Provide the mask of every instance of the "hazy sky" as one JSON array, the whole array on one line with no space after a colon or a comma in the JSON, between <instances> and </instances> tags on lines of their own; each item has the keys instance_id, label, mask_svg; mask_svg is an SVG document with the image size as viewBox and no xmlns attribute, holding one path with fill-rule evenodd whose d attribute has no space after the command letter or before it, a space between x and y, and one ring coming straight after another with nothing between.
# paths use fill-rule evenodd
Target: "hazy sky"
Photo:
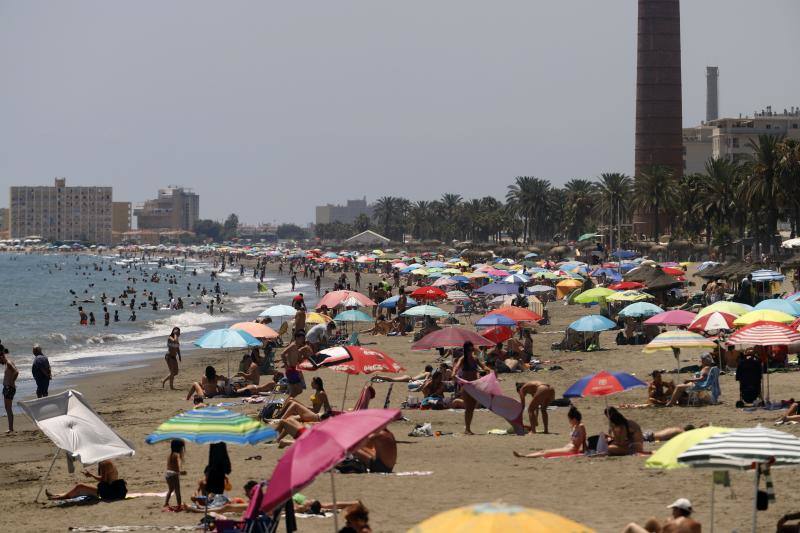
<instances>
[{"instance_id":1,"label":"hazy sky","mask_svg":"<svg viewBox=\"0 0 800 533\"><path fill-rule=\"evenodd\" d=\"M605 171L632 172L635 96L636 0L526 0L491 2L472 0L381 1L375 0L264 1L73 1L1 0L0 5L0 192L13 184L51 184L54 176L66 176L68 184L113 185L115 199L141 202L169 183L193 187L201 196L201 216L217 219L236 211L244 222L313 221L315 204L391 194L421 199L452 191L466 196L503 195L516 175L536 175L560 184L574 177L591 177ZM777 110L800 104L799 32L800 0L683 0L682 11L684 123L693 126L705 117L705 65L720 66L720 114L739 115L772 104ZM1 192L0 206L8 204L7 192Z\"/></svg>"}]
</instances>

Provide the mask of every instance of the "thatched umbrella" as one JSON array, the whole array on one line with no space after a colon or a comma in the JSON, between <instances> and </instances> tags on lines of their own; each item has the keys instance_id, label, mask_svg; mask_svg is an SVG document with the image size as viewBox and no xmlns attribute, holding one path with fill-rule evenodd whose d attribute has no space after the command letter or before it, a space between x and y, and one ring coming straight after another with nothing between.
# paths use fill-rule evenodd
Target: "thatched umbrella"
<instances>
[{"instance_id":1,"label":"thatched umbrella","mask_svg":"<svg viewBox=\"0 0 800 533\"><path fill-rule=\"evenodd\" d=\"M556 246L552 247L549 251L550 256L556 256L561 257L569 252L569 248L566 246L561 245L563 246Z\"/></svg>"},{"instance_id":2,"label":"thatched umbrella","mask_svg":"<svg viewBox=\"0 0 800 533\"><path fill-rule=\"evenodd\" d=\"M668 249L673 250L685 250L690 248L691 244L688 240L682 239L674 240L668 243Z\"/></svg>"},{"instance_id":3,"label":"thatched umbrella","mask_svg":"<svg viewBox=\"0 0 800 533\"><path fill-rule=\"evenodd\" d=\"M655 244L650 247L649 252L652 253L662 253L667 251L667 248L664 246L659 244Z\"/></svg>"}]
</instances>

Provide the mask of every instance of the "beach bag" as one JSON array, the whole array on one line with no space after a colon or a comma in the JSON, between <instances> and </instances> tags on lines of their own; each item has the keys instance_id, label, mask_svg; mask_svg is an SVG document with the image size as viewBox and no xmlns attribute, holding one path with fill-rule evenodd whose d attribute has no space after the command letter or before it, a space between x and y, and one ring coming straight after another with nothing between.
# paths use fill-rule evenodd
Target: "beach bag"
<instances>
[{"instance_id":1,"label":"beach bag","mask_svg":"<svg viewBox=\"0 0 800 533\"><path fill-rule=\"evenodd\" d=\"M354 458L346 458L335 467L337 471L343 474L364 474L368 472L367 466L358 460Z\"/></svg>"},{"instance_id":2,"label":"beach bag","mask_svg":"<svg viewBox=\"0 0 800 533\"><path fill-rule=\"evenodd\" d=\"M262 409L258 417L263 420L269 420L274 418L274 413L283 407L283 400L270 400Z\"/></svg>"}]
</instances>

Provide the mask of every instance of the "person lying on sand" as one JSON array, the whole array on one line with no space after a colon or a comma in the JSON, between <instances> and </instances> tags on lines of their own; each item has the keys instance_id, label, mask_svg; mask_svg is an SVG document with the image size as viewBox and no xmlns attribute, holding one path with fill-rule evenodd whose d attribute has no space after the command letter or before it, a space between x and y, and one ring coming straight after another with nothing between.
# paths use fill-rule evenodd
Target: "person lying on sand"
<instances>
[{"instance_id":1,"label":"person lying on sand","mask_svg":"<svg viewBox=\"0 0 800 533\"><path fill-rule=\"evenodd\" d=\"M661 523L655 518L650 518L643 527L635 523L630 523L623 529L623 533L701 533L701 524L690 517L693 511L691 502L685 498L680 498L667 507L672 510L672 516Z\"/></svg>"},{"instance_id":2,"label":"person lying on sand","mask_svg":"<svg viewBox=\"0 0 800 533\"><path fill-rule=\"evenodd\" d=\"M229 380L227 377L218 375L214 367L209 365L205 370L205 375L202 377L200 382L194 382L190 388L186 398L188 400L192 399L196 394L205 398L210 398L224 393L223 389L219 387L219 382L222 381L227 384Z\"/></svg>"},{"instance_id":3,"label":"person lying on sand","mask_svg":"<svg viewBox=\"0 0 800 533\"><path fill-rule=\"evenodd\" d=\"M575 406L571 406L567 414L568 420L571 428L570 441L568 444L561 448L545 450L528 454L522 454L515 451L513 453L515 457L522 458L530 458L549 457L563 455L570 455L578 453L582 453L586 451L586 431L585 427L582 423L582 414Z\"/></svg>"},{"instance_id":4,"label":"person lying on sand","mask_svg":"<svg viewBox=\"0 0 800 533\"><path fill-rule=\"evenodd\" d=\"M614 407L607 407L604 412L609 421L609 434L600 433L600 439L605 439L608 444L608 455L615 456L619 456L630 455L642 452L644 440L642 430L638 423L626 418Z\"/></svg>"},{"instance_id":5,"label":"person lying on sand","mask_svg":"<svg viewBox=\"0 0 800 533\"><path fill-rule=\"evenodd\" d=\"M798 410L800 407L800 405L791 398L789 407L785 415L781 417L776 421L775 425L781 425L788 422L800 422L800 414L798 414Z\"/></svg>"},{"instance_id":6,"label":"person lying on sand","mask_svg":"<svg viewBox=\"0 0 800 533\"><path fill-rule=\"evenodd\" d=\"M395 437L388 429L385 428L369 435L367 439L363 442L362 446L356 449L352 452L355 458L367 466L369 472L378 473L391 473L397 461L397 445Z\"/></svg>"},{"instance_id":7,"label":"person lying on sand","mask_svg":"<svg viewBox=\"0 0 800 533\"><path fill-rule=\"evenodd\" d=\"M127 494L126 482L118 476L119 474L113 462L109 460L98 462L98 475L93 474L87 470L82 471L85 476L92 478L98 482L96 487L84 484L78 484L67 492L60 494L53 494L46 490L46 495L49 500L67 500L83 496L87 496L96 497L102 500L109 501L120 500L124 499Z\"/></svg>"},{"instance_id":8,"label":"person lying on sand","mask_svg":"<svg viewBox=\"0 0 800 533\"><path fill-rule=\"evenodd\" d=\"M643 440L646 442L665 442L685 432L701 427L707 427L709 424L702 424L698 426L688 424L681 427L677 426L665 428L657 431L643 431Z\"/></svg>"},{"instance_id":9,"label":"person lying on sand","mask_svg":"<svg viewBox=\"0 0 800 533\"><path fill-rule=\"evenodd\" d=\"M298 492L292 496L294 510L296 513L313 514L320 515L335 509L344 509L359 502L355 501L330 503L323 503L318 500L313 500ZM254 480L249 480L244 486L244 492L249 502L253 488L259 483ZM224 511L231 512L235 510L244 511L247 507L248 503L240 504L236 503L227 505ZM236 507L230 509L227 507Z\"/></svg>"},{"instance_id":10,"label":"person lying on sand","mask_svg":"<svg viewBox=\"0 0 800 533\"><path fill-rule=\"evenodd\" d=\"M272 377L272 380L266 383L256 385L252 384L242 385L234 385L234 394L242 396L249 396L261 393L267 393L275 391L275 389L279 387L280 382L284 376L282 372L275 372Z\"/></svg>"},{"instance_id":11,"label":"person lying on sand","mask_svg":"<svg viewBox=\"0 0 800 533\"><path fill-rule=\"evenodd\" d=\"M426 365L423 372L414 376L405 375L399 376L383 375L379 374L372 377L371 382L412 382L417 381L422 382L428 378L433 371L433 366L429 364L430 365Z\"/></svg>"},{"instance_id":12,"label":"person lying on sand","mask_svg":"<svg viewBox=\"0 0 800 533\"><path fill-rule=\"evenodd\" d=\"M532 399L528 408L528 412L531 430L531 433L536 433L536 428L538 424L538 413L541 412L542 420L545 434L549 433L547 408L551 402L555 399L555 392L552 386L538 381L530 381L526 383L520 382L516 383L516 389L519 394L522 405L524 410L527 395L530 395Z\"/></svg>"}]
</instances>

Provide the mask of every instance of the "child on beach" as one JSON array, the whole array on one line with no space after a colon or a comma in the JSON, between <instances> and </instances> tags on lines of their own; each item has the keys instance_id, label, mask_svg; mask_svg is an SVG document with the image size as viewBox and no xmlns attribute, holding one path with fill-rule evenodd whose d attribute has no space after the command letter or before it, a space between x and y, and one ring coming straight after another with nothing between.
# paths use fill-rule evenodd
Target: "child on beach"
<instances>
[{"instance_id":1,"label":"child on beach","mask_svg":"<svg viewBox=\"0 0 800 533\"><path fill-rule=\"evenodd\" d=\"M174 491L177 501L177 511L183 508L180 489L180 476L187 473L181 470L185 449L185 442L181 439L173 439L171 442L171 450L168 458L165 476L168 488L164 507L171 509L169 505L171 496Z\"/></svg>"}]
</instances>

